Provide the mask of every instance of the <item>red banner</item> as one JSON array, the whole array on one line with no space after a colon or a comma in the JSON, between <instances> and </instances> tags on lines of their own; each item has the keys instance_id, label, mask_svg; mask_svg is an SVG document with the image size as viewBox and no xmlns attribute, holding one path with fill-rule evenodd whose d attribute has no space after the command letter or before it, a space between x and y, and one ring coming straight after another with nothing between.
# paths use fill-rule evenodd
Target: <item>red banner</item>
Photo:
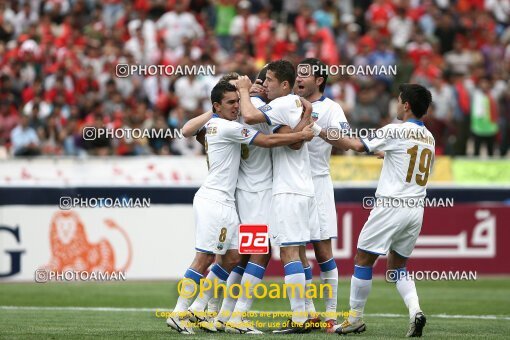
<instances>
[{"instance_id":1,"label":"red banner","mask_svg":"<svg viewBox=\"0 0 510 340\"><path fill-rule=\"evenodd\" d=\"M510 255L510 207L505 205L487 204L457 204L453 207L443 208L425 208L423 226L414 251L408 262L408 270L421 271L475 271L479 274L510 274L510 266L508 262ZM340 276L348 277L352 274L358 236L371 211L363 208L361 204L337 204L338 230L338 239L333 241L333 253L339 269ZM283 276L283 270L276 249L266 272L268 276ZM313 249L309 244L307 254L313 269L314 275L319 275L319 268L314 257ZM376 264L374 273L384 275L386 268L386 257L380 257Z\"/></svg>"}]
</instances>

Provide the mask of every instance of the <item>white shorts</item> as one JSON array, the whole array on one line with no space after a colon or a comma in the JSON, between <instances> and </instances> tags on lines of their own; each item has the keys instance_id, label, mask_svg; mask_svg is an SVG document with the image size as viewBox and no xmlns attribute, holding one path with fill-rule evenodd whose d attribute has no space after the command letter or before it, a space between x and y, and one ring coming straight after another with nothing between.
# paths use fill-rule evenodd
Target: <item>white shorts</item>
<instances>
[{"instance_id":1,"label":"white shorts","mask_svg":"<svg viewBox=\"0 0 510 340\"><path fill-rule=\"evenodd\" d=\"M338 234L338 229L336 207L334 196L334 191L332 181L330 175L326 175L322 176L317 176L313 177L314 188L316 196L315 197L317 206L318 218L318 225L315 227L320 229L320 240L328 240L332 238L337 238Z\"/></svg>"},{"instance_id":2,"label":"white shorts","mask_svg":"<svg viewBox=\"0 0 510 340\"><path fill-rule=\"evenodd\" d=\"M270 208L272 195L272 189L255 192L250 192L239 189L236 189L235 198L240 221L243 224L263 224L268 225L269 223Z\"/></svg>"},{"instance_id":3,"label":"white shorts","mask_svg":"<svg viewBox=\"0 0 510 340\"><path fill-rule=\"evenodd\" d=\"M224 255L228 249L238 249L238 235L239 219L235 207L212 200L197 196L195 195L193 205L196 227L196 236L195 249L200 252Z\"/></svg>"},{"instance_id":4,"label":"white shorts","mask_svg":"<svg viewBox=\"0 0 510 340\"><path fill-rule=\"evenodd\" d=\"M317 225L318 221L316 205L314 197L288 193L277 194L272 196L269 229L271 244L281 247L284 246L303 245L310 241L315 241L319 239L321 233L316 228L312 227Z\"/></svg>"},{"instance_id":5,"label":"white shorts","mask_svg":"<svg viewBox=\"0 0 510 340\"><path fill-rule=\"evenodd\" d=\"M381 255L386 255L390 249L404 257L409 257L414 248L421 229L424 211L423 207L411 208L383 207L376 207L371 212L359 236L358 241L357 248L366 252Z\"/></svg>"}]
</instances>

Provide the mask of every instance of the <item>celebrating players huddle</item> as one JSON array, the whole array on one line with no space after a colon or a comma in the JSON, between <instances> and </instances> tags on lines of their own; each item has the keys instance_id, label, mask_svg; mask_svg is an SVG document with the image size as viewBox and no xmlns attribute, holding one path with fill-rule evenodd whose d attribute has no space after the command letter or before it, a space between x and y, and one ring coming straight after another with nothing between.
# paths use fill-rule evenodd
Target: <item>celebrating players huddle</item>
<instances>
[{"instance_id":1,"label":"celebrating players huddle","mask_svg":"<svg viewBox=\"0 0 510 340\"><path fill-rule=\"evenodd\" d=\"M212 112L207 112L189 121L183 128L184 136L195 135L205 146L209 171L207 178L195 196L193 204L196 227L195 257L183 278L195 284L182 285L177 303L166 324L182 334L193 334L192 322L208 332L222 331L239 334L264 334L245 318L253 302L252 288L261 283L271 254L238 255L238 229L240 224L263 224L269 226L269 238L273 247L278 247L285 274L285 284L291 287L301 287L301 294L288 293L293 318L272 333L288 334L309 332L318 325L325 326L326 332L342 334L363 332L366 328L363 318L363 310L372 285L372 268L378 256L388 254L388 268L397 271L396 286L410 312L410 323L407 336L421 336L426 320L420 308L414 283L405 273L406 262L414 247L422 225L423 207L374 207L360 235L351 284L349 317L339 325L336 321L337 303L338 271L332 250L331 239L337 237L337 218L329 163L332 147L370 153L384 153L383 169L375 197L398 199L423 198L434 155L434 139L421 120L431 101L431 93L420 85L401 85L396 117L404 123L386 125L383 130L419 130L431 138L398 139L393 137L366 139L344 138L328 139L327 129L350 130L349 125L339 104L323 96L328 76L325 65L316 58L307 58L299 65L310 65L311 73L296 73L294 66L286 60L274 61L265 66L254 85L247 76L228 74L221 79L211 92ZM309 294L302 294L311 288L312 272L305 254L306 243L312 243L320 271L321 282L330 288L325 300L324 322L319 318ZM223 300L219 311L219 301L213 289L203 291L193 300L196 287L212 264L206 281L226 284L227 290L235 285L248 288L240 294L228 294ZM213 318L206 317L206 311L217 312Z\"/></svg>"}]
</instances>

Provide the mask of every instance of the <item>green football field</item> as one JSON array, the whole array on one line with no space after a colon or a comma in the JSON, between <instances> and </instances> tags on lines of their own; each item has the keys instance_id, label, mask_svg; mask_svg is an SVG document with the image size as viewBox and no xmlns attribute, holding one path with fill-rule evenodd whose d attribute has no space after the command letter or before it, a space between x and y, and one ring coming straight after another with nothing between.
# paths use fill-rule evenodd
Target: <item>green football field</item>
<instances>
[{"instance_id":1,"label":"green football field","mask_svg":"<svg viewBox=\"0 0 510 340\"><path fill-rule=\"evenodd\" d=\"M182 336L166 326L165 319L156 316L156 311L168 311L174 306L177 295L175 282L147 282L91 283L9 283L0 284L0 338L77 338L152 338L172 339L176 338L199 339L210 338L214 339L248 337L228 334L211 335L198 330L196 336ZM421 305L428 318L427 325L424 330L424 338L510 338L510 278L480 278L476 281L417 282ZM375 281L366 309L367 331L360 335L348 335L359 338L391 339L405 336L408 320L407 311L394 286L380 279ZM272 300L267 299L254 302L254 311L288 311L288 299ZM337 334L326 334L322 330L303 335L264 335L264 339L288 337L303 339L321 339L325 337L337 338ZM349 281L341 280L339 288L339 311L347 311ZM319 312L323 307L322 301L314 301ZM283 318L272 320L266 318L259 321L268 322L283 321Z\"/></svg>"}]
</instances>

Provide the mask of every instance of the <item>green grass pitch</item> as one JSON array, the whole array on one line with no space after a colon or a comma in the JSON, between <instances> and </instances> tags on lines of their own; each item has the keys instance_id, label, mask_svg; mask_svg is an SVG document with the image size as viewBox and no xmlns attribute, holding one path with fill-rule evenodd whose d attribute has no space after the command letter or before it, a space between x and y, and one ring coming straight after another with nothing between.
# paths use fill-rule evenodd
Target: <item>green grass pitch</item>
<instances>
[{"instance_id":1,"label":"green grass pitch","mask_svg":"<svg viewBox=\"0 0 510 340\"><path fill-rule=\"evenodd\" d=\"M196 330L196 336L182 336L166 326L165 319L156 317L156 308L170 309L174 306L177 296L175 282L127 282L120 283L6 283L0 284L0 338L48 338L52 339L63 338L81 339L86 338L116 338L175 339L179 338L194 339L233 339L247 336L225 334L213 335ZM424 337L450 339L510 338L510 278L480 278L476 281L416 282L422 308L429 319L424 330ZM381 279L375 279L366 309L367 331L360 335L348 335L361 339L367 338L384 339L403 338L407 329L407 311L393 284L386 283ZM254 302L253 309L259 311L287 311L290 307L287 299L274 300L266 299ZM322 330L303 335L264 335L264 339L279 339L286 336L295 339L322 339L326 337L336 338L337 334L326 334ZM349 280L340 280L338 311L348 311ZM315 304L318 311L324 310L322 301L316 299ZM103 310L96 307L108 307Z\"/></svg>"}]
</instances>

